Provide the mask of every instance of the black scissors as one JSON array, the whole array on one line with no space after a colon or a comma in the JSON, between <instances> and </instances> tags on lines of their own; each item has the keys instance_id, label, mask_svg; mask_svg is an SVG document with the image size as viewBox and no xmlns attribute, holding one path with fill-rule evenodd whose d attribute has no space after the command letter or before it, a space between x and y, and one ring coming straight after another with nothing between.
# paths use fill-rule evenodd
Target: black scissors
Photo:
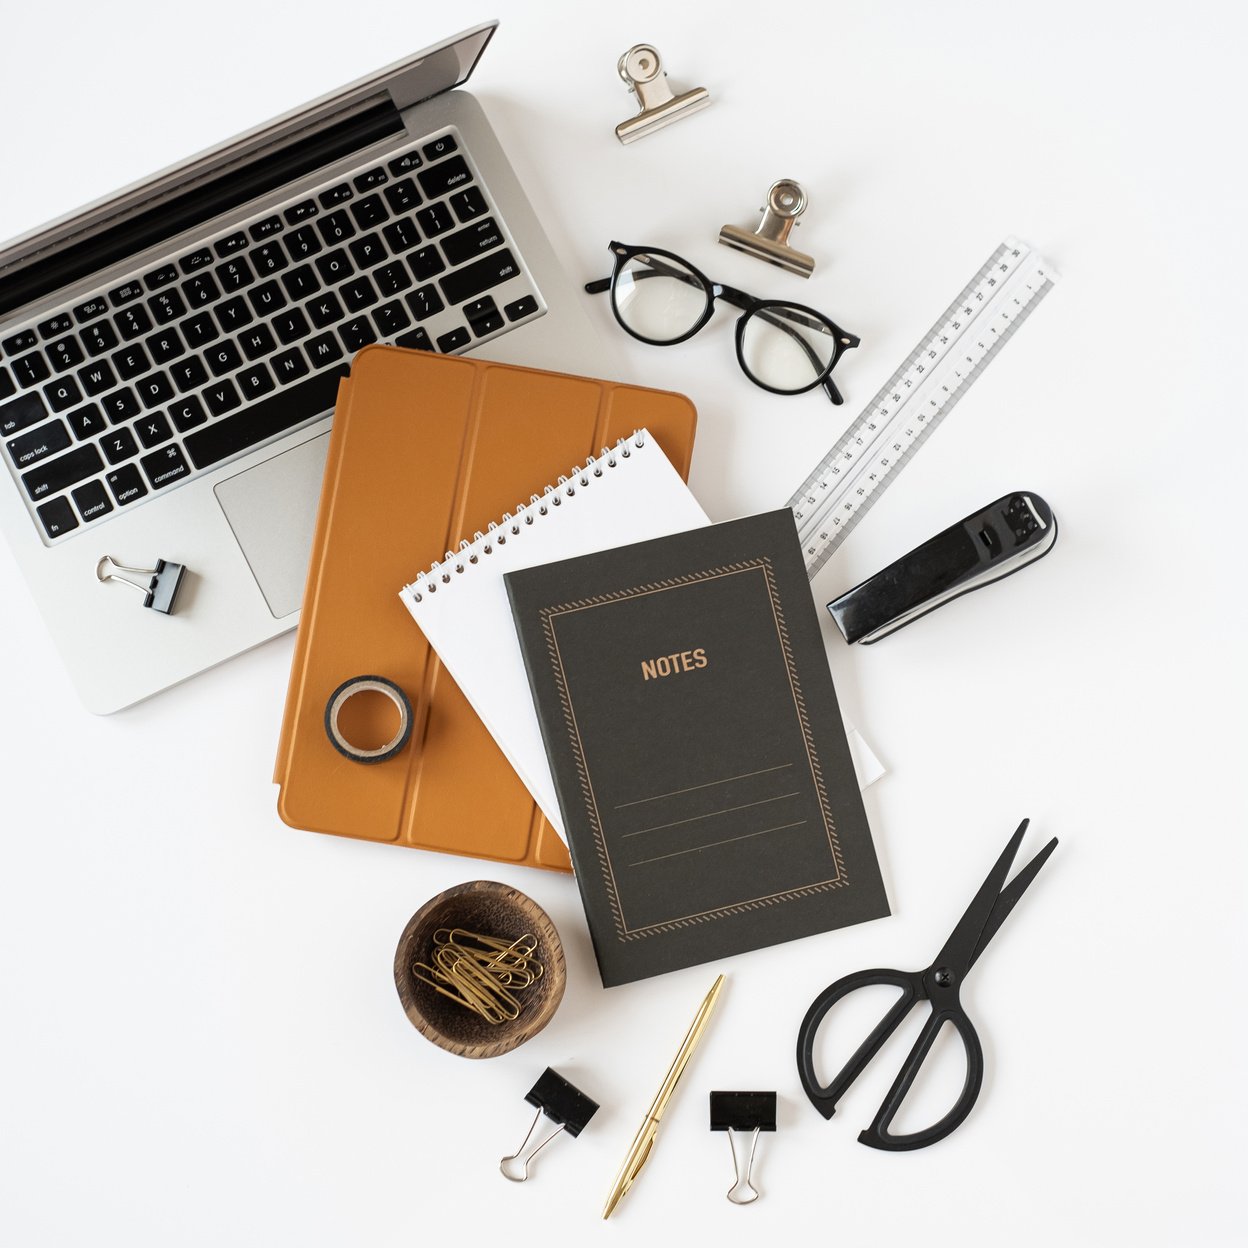
<instances>
[{"instance_id":1,"label":"black scissors","mask_svg":"<svg viewBox=\"0 0 1248 1248\"><path fill-rule=\"evenodd\" d=\"M1055 837L1005 886L1005 880L1030 820L1024 819L934 962L924 971L906 972L889 969L866 970L841 978L825 990L811 1005L799 1030L797 1058L801 1083L815 1108L826 1118L833 1117L838 1100L871 1061L916 1003L929 1000L932 1012L870 1127L859 1134L859 1142L881 1150L902 1151L924 1147L945 1138L965 1120L979 1095L983 1074L983 1053L978 1036L959 1000L960 984L1057 845ZM965 1083L957 1102L943 1118L926 1129L906 1134L894 1134L888 1129L945 1022L949 1022L962 1038L967 1060ZM813 1047L820 1024L835 1003L857 989L880 983L902 989L902 995L836 1076L827 1086L820 1084L814 1069Z\"/></svg>"}]
</instances>

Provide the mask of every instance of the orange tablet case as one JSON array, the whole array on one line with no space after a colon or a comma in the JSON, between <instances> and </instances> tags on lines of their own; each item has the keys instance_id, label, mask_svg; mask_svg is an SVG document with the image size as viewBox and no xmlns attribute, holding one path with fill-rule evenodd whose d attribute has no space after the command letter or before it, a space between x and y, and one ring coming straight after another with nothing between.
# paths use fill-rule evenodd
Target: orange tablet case
<instances>
[{"instance_id":1,"label":"orange tablet case","mask_svg":"<svg viewBox=\"0 0 1248 1248\"><path fill-rule=\"evenodd\" d=\"M275 770L280 818L293 827L569 872L567 851L465 698L445 671L398 597L399 589L431 563L607 445L643 426L650 430L682 477L688 476L696 424L695 407L682 395L483 361L375 345L359 351L339 391ZM385 676L406 691L415 711L411 742L388 762L366 765L349 760L332 747L323 725L327 701L341 683L361 674Z\"/></svg>"}]
</instances>

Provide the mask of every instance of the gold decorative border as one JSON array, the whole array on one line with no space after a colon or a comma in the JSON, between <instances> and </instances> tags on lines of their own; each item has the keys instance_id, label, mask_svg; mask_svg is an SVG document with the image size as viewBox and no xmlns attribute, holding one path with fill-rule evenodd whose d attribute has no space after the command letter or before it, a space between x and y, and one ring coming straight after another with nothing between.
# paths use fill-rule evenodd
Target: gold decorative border
<instances>
[{"instance_id":1,"label":"gold decorative border","mask_svg":"<svg viewBox=\"0 0 1248 1248\"><path fill-rule=\"evenodd\" d=\"M801 898L847 885L848 879L809 720L769 557L756 558L540 609L539 613L580 785L617 934L620 940L638 939ZM554 625L556 617L638 597L750 571L762 571L808 760L836 870L834 878L632 930L624 920L612 865L598 813L597 801L589 774Z\"/></svg>"}]
</instances>

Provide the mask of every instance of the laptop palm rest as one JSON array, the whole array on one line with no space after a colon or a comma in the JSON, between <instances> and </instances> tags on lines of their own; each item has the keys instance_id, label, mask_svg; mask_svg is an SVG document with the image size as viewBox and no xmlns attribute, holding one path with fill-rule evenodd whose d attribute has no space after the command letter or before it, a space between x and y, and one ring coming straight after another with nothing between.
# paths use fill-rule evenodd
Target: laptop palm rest
<instances>
[{"instance_id":1,"label":"laptop palm rest","mask_svg":"<svg viewBox=\"0 0 1248 1248\"><path fill-rule=\"evenodd\" d=\"M272 615L280 619L297 611L301 606L329 440L328 431L216 485L215 495Z\"/></svg>"}]
</instances>

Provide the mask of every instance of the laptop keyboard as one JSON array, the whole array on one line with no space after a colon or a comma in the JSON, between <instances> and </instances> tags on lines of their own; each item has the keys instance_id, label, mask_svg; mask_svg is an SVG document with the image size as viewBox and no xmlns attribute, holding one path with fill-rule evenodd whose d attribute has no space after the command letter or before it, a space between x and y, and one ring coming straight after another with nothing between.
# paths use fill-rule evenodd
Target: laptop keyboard
<instances>
[{"instance_id":1,"label":"laptop keyboard","mask_svg":"<svg viewBox=\"0 0 1248 1248\"><path fill-rule=\"evenodd\" d=\"M495 209L454 133L446 133L372 168L315 189L155 269L133 276L0 339L0 427L11 469L48 543L107 518L312 420L331 408L353 352L374 341L452 354L542 313L530 280L517 261Z\"/></svg>"}]
</instances>

